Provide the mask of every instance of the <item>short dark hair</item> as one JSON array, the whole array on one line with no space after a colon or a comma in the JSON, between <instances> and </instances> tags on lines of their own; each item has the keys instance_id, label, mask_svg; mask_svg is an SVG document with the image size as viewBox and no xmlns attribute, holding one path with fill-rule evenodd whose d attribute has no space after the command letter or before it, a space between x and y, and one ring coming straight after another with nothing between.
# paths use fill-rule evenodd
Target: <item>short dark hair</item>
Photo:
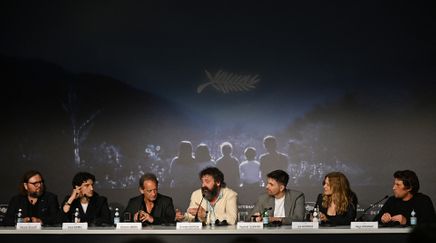
<instances>
[{"instance_id":1,"label":"short dark hair","mask_svg":"<svg viewBox=\"0 0 436 243\"><path fill-rule=\"evenodd\" d=\"M417 193L419 190L420 185L419 182L418 178L415 172L410 170L405 170L401 171L397 171L393 174L394 178L402 181L406 189L411 189L410 193L413 195Z\"/></svg>"},{"instance_id":2,"label":"short dark hair","mask_svg":"<svg viewBox=\"0 0 436 243\"><path fill-rule=\"evenodd\" d=\"M289 180L289 176L285 171L281 170L275 170L267 174L267 177L275 180L279 183L284 185L286 189L286 185L287 186Z\"/></svg>"},{"instance_id":3,"label":"short dark hair","mask_svg":"<svg viewBox=\"0 0 436 243\"><path fill-rule=\"evenodd\" d=\"M147 173L143 175L142 175L139 181L139 186L142 190L143 189L143 185L145 181L149 180L155 182L157 187L158 185L158 181L156 175L152 173Z\"/></svg>"},{"instance_id":4,"label":"short dark hair","mask_svg":"<svg viewBox=\"0 0 436 243\"><path fill-rule=\"evenodd\" d=\"M264 146L267 150L269 149L273 150L277 149L277 141L275 137L270 135L266 136L263 140Z\"/></svg>"},{"instance_id":5,"label":"short dark hair","mask_svg":"<svg viewBox=\"0 0 436 243\"><path fill-rule=\"evenodd\" d=\"M76 186L80 186L85 182L90 179L91 180L94 182L95 182L95 176L93 174L86 172L77 172L73 178L72 183L73 189Z\"/></svg>"},{"instance_id":6,"label":"short dark hair","mask_svg":"<svg viewBox=\"0 0 436 243\"><path fill-rule=\"evenodd\" d=\"M24 183L28 183L29 179L34 176L39 175L41 178L43 183L44 181L42 174L39 171L35 170L30 170L26 172L23 175L19 184L19 190L22 195L27 195L27 191L24 186Z\"/></svg>"},{"instance_id":7,"label":"short dark hair","mask_svg":"<svg viewBox=\"0 0 436 243\"><path fill-rule=\"evenodd\" d=\"M224 175L218 168L214 167L207 167L200 172L199 175L200 181L203 176L208 175L212 176L214 178L215 182L219 182L221 187L223 188L226 187L226 183L224 181Z\"/></svg>"},{"instance_id":8,"label":"short dark hair","mask_svg":"<svg viewBox=\"0 0 436 243\"><path fill-rule=\"evenodd\" d=\"M253 147L247 147L244 151L244 155L246 156L247 160L254 160L256 156L256 149Z\"/></svg>"}]
</instances>

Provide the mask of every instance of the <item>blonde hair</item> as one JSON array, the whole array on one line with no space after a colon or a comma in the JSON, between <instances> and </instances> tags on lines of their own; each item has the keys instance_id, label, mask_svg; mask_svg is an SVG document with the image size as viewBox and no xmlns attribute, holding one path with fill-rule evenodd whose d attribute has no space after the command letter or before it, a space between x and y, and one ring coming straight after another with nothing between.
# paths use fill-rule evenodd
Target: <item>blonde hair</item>
<instances>
[{"instance_id":1,"label":"blonde hair","mask_svg":"<svg viewBox=\"0 0 436 243\"><path fill-rule=\"evenodd\" d=\"M336 214L344 214L348 210L348 206L353 203L352 200L352 192L350 188L349 181L343 173L339 172L331 172L324 177L323 184L324 185L326 179L328 178L332 193L331 195L327 195L323 193L322 207L327 208L333 203L336 205Z\"/></svg>"}]
</instances>

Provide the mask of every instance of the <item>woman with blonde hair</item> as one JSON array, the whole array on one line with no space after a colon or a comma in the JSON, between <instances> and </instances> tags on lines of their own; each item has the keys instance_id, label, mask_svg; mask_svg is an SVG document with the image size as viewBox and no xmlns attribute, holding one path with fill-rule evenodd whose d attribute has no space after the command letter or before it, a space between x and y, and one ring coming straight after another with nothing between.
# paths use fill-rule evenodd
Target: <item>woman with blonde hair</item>
<instances>
[{"instance_id":1,"label":"woman with blonde hair","mask_svg":"<svg viewBox=\"0 0 436 243\"><path fill-rule=\"evenodd\" d=\"M358 200L356 195L350 188L349 182L347 178L343 173L339 172L330 172L324 177L323 184L323 193L318 195L318 198L316 204L319 208L320 215L319 215L321 223L325 224L336 225L349 225L351 221L354 221L356 217L357 205Z\"/></svg>"}]
</instances>

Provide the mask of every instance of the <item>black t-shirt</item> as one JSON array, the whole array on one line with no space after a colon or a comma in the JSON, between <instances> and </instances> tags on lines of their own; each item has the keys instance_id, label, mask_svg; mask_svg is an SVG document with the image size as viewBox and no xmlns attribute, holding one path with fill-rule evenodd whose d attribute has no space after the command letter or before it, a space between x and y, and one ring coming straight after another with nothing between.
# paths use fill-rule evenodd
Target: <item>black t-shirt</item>
<instances>
[{"instance_id":1,"label":"black t-shirt","mask_svg":"<svg viewBox=\"0 0 436 243\"><path fill-rule=\"evenodd\" d=\"M406 201L391 196L386 202L375 219L381 223L381 218L384 213L388 213L392 216L398 215L400 214L407 218L407 225L410 225L410 221L411 213L414 210L416 214L418 224L425 223L431 223L436 222L435 212L433 204L431 200L428 196L421 193L416 193L410 200Z\"/></svg>"}]
</instances>

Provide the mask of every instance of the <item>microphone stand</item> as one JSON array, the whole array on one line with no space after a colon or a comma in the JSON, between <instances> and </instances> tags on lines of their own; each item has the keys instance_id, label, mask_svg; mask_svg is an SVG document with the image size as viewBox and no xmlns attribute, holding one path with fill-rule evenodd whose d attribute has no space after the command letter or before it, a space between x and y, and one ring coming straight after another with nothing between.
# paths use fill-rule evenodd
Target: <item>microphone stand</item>
<instances>
[{"instance_id":1,"label":"microphone stand","mask_svg":"<svg viewBox=\"0 0 436 243\"><path fill-rule=\"evenodd\" d=\"M202 194L202 198L199 204L195 215L194 222L199 222L198 215L199 210L201 206L201 204L205 196L205 194Z\"/></svg>"},{"instance_id":2,"label":"microphone stand","mask_svg":"<svg viewBox=\"0 0 436 243\"><path fill-rule=\"evenodd\" d=\"M357 221L361 221L365 215L368 210L374 207L376 206L374 205L376 205L382 201L388 198L389 196L387 195L383 197L383 198L372 204L370 204L370 206L365 209L360 217L355 220Z\"/></svg>"}]
</instances>

